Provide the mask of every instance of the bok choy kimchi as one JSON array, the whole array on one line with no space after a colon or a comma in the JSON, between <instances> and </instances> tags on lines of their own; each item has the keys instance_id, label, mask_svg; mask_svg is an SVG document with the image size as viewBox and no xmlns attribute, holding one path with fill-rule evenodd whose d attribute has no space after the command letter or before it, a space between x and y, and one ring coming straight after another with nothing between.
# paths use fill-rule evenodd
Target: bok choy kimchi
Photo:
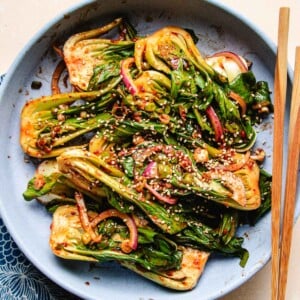
<instances>
[{"instance_id":1,"label":"bok choy kimchi","mask_svg":"<svg viewBox=\"0 0 300 300\"><path fill-rule=\"evenodd\" d=\"M270 209L271 189L271 176L263 168L265 151L256 147L257 134L254 125L273 112L268 82L257 80L251 68L252 63L237 53L225 51L203 56L196 45L196 36L192 31L174 26L167 26L147 35L140 35L126 19L119 18L99 28L77 33L67 39L56 51L61 60L54 72L52 80L52 94L30 100L25 104L21 114L20 143L24 153L38 162L35 173L23 194L25 201L37 199L53 216L49 241L50 247L54 254L63 259L96 262L113 261L163 286L177 290L188 290L195 287L209 257L222 256L238 258L241 267L245 266L250 253L243 246L243 237L237 235L238 228L245 224L253 225ZM60 92L60 76L65 69L72 89L68 92Z\"/></svg>"}]
</instances>

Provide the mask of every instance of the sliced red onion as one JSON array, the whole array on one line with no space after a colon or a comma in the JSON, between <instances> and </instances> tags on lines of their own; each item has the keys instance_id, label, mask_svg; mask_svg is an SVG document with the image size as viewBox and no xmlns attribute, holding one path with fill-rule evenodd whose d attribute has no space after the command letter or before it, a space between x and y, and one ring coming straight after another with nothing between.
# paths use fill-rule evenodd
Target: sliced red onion
<instances>
[{"instance_id":1,"label":"sliced red onion","mask_svg":"<svg viewBox=\"0 0 300 300\"><path fill-rule=\"evenodd\" d=\"M206 108L206 113L214 130L215 134L215 140L218 142L222 141L224 136L223 135L223 128L220 120L212 106L208 106L207 110Z\"/></svg>"},{"instance_id":2,"label":"sliced red onion","mask_svg":"<svg viewBox=\"0 0 300 300\"><path fill-rule=\"evenodd\" d=\"M122 60L121 65L121 73L122 79L126 87L131 94L134 95L138 92L138 89L134 83L132 77L131 79L130 70L131 65L135 63L135 62L134 58L128 58L124 60Z\"/></svg>"},{"instance_id":3,"label":"sliced red onion","mask_svg":"<svg viewBox=\"0 0 300 300\"><path fill-rule=\"evenodd\" d=\"M153 161L151 161L146 167L142 175L144 176L142 177L149 178L154 178L158 176L157 165L157 163Z\"/></svg>"},{"instance_id":4,"label":"sliced red onion","mask_svg":"<svg viewBox=\"0 0 300 300\"><path fill-rule=\"evenodd\" d=\"M248 66L246 61L245 60L235 53L230 51L223 51L216 53L211 56L212 57L224 57L229 58L235 61L237 65L238 65L242 73L243 72L247 72L248 70Z\"/></svg>"},{"instance_id":5,"label":"sliced red onion","mask_svg":"<svg viewBox=\"0 0 300 300\"><path fill-rule=\"evenodd\" d=\"M151 194L160 201L173 205L177 203L177 199L166 196L164 196L159 193L153 188L146 183L145 183L144 187L148 189Z\"/></svg>"},{"instance_id":6,"label":"sliced red onion","mask_svg":"<svg viewBox=\"0 0 300 300\"><path fill-rule=\"evenodd\" d=\"M131 252L131 250L136 250L138 245L138 233L137 228L135 222L133 218L127 214L117 211L119 210L113 209L109 209L101 213L92 220L91 224L92 228L96 227L98 223L102 221L107 218L113 217L117 217L123 220L123 221L129 229L130 237L128 244L130 249L128 249L128 247L126 247L128 251L125 252Z\"/></svg>"},{"instance_id":7,"label":"sliced red onion","mask_svg":"<svg viewBox=\"0 0 300 300\"><path fill-rule=\"evenodd\" d=\"M101 241L102 236L100 235L96 235L96 234L93 229L89 220L88 214L87 213L87 209L85 205L84 199L82 194L78 192L75 193L75 198L79 215L80 220L82 227L89 235L92 240L92 241L96 243Z\"/></svg>"}]
</instances>

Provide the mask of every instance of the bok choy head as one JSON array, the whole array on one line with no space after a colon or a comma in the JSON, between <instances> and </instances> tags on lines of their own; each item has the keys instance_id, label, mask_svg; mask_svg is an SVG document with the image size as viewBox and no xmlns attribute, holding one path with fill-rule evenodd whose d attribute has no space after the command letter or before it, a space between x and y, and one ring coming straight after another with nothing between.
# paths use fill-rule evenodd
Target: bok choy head
<instances>
[{"instance_id":1,"label":"bok choy head","mask_svg":"<svg viewBox=\"0 0 300 300\"><path fill-rule=\"evenodd\" d=\"M122 27L122 33L127 32L124 28L126 25L121 18L120 18L102 27L88 31L75 34L68 39L64 45L63 50L64 59L69 73L71 84L80 90L84 91L99 90L105 88L115 80L115 79L120 77L120 61L128 57L133 56L134 42L131 40L124 40L120 39L116 40L105 38L98 38L98 37L111 31L117 27ZM134 38L132 35L124 34L125 38Z\"/></svg>"},{"instance_id":2,"label":"bok choy head","mask_svg":"<svg viewBox=\"0 0 300 300\"><path fill-rule=\"evenodd\" d=\"M109 113L103 112L111 102L115 100L115 94L110 93L111 87L105 90L85 93L84 92L60 94L50 96L46 96L29 101L23 108L21 116L21 122L20 143L24 152L30 156L40 158L55 157L67 149L81 147L85 144L84 140L80 140L84 135L97 129L108 123L112 116Z\"/></svg>"},{"instance_id":3,"label":"bok choy head","mask_svg":"<svg viewBox=\"0 0 300 300\"><path fill-rule=\"evenodd\" d=\"M58 256L67 259L96 262L115 261L126 267L159 284L172 289L179 290L188 290L193 288L196 284L203 270L209 254L198 250L185 247L178 247L176 243L167 238L153 228L148 226L137 226L138 240L138 245L136 249L128 253L122 251L122 242L128 238L128 229L124 225L123 221L118 218L112 217L104 219L94 228L101 237L98 243L90 243L86 240L84 228L82 226L77 208L73 206L68 205L59 207L54 214L51 229L50 245L53 252ZM97 213L89 211L89 216L93 221L98 217Z\"/></svg>"}]
</instances>

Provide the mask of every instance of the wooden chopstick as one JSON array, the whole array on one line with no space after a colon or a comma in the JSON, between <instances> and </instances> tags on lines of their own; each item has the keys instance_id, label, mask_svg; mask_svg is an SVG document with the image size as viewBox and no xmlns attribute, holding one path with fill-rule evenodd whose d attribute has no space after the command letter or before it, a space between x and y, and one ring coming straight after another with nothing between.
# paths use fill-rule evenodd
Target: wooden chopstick
<instances>
[{"instance_id":1,"label":"wooden chopstick","mask_svg":"<svg viewBox=\"0 0 300 300\"><path fill-rule=\"evenodd\" d=\"M296 196L298 172L300 144L300 47L296 47L296 51L294 73L293 87L290 114L288 145L287 170L285 188L285 199L281 241L279 281L278 286L279 293L278 300L284 300L285 296L287 281L290 252L292 238L292 234L294 218L294 213Z\"/></svg>"},{"instance_id":2,"label":"wooden chopstick","mask_svg":"<svg viewBox=\"0 0 300 300\"><path fill-rule=\"evenodd\" d=\"M279 14L278 39L277 57L276 61L274 79L274 120L273 145L272 190L272 226L271 224L272 232L272 274L271 278L272 292L272 300L277 300L278 298L279 259L280 257L279 247L280 235L281 195L282 185L282 168L284 131L283 133L284 125L284 115L286 99L287 71L287 49L289 25L289 7L281 7Z\"/></svg>"}]
</instances>

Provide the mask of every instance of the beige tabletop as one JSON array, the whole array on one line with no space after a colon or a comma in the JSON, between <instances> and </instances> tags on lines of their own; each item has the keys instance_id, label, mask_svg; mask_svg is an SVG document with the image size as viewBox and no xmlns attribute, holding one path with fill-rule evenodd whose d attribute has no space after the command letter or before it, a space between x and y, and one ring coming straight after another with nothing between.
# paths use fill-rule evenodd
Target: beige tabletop
<instances>
[{"instance_id":1,"label":"beige tabletop","mask_svg":"<svg viewBox=\"0 0 300 300\"><path fill-rule=\"evenodd\" d=\"M59 13L67 8L81 2L77 0L0 0L0 74L5 73L18 53L31 37L44 25ZM299 32L300 24L300 0L253 0L249 1L241 0L223 0L219 2L227 5L247 18L256 25L268 36L275 42L277 41L277 31L279 6L287 6L291 8L290 19L289 44L289 62L292 67L294 66L295 45L300 45L300 36ZM221 300L260 300L271 299L271 266L269 262L265 267L250 280L242 286L226 296ZM294 229L287 290L287 300L300 300L300 268L299 264L300 254L300 218Z\"/></svg>"}]
</instances>

